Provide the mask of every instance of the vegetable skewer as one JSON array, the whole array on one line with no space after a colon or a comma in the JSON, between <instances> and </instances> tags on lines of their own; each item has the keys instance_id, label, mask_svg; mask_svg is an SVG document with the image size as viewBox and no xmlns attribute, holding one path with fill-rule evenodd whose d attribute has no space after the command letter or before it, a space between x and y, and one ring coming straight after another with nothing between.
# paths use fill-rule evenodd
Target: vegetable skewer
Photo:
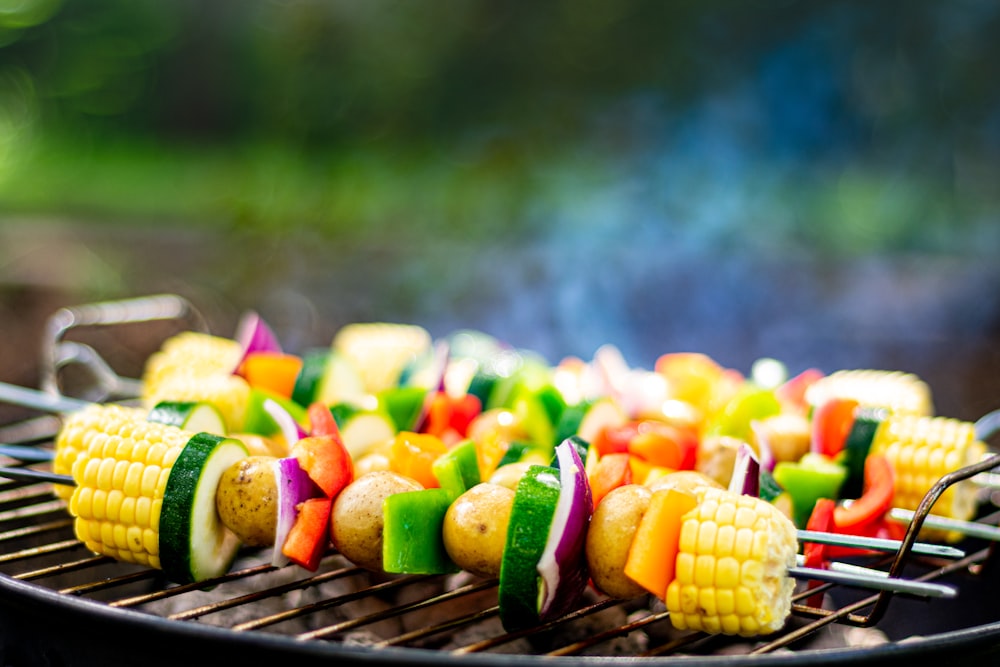
<instances>
[{"instance_id":1,"label":"vegetable skewer","mask_svg":"<svg viewBox=\"0 0 1000 667\"><path fill-rule=\"evenodd\" d=\"M715 600L714 604L718 605L718 590L707 591L706 587L700 585L700 581L708 578L707 572L717 570L719 562L723 562L722 569L731 568L732 562L725 560L728 556L721 556L714 551L717 545L714 540L707 537L698 537L694 545L695 546L687 545L691 538L684 538L685 545L678 544L676 548L679 553L688 553L695 554L694 558L696 565L690 566L689 564L677 565L680 572L677 577L672 573L664 575L661 573L660 577L665 583L665 587L652 591L661 597L668 598L668 609L671 603L669 599L671 594L671 589L677 589L673 595L677 598L676 605L677 614L672 615L677 617L687 619L679 622L684 623L693 623L695 627L703 627L711 631L717 631L736 632L754 634L761 631L766 631L773 619L772 617L768 617L761 619L752 616L744 623L743 619L738 622L738 629L733 624L733 619L730 618L723 622L721 618L714 620L704 620L712 614L703 615L697 606L692 610L690 596L695 593L698 597L698 604L703 611L706 605L711 606L712 602L705 602L711 598ZM111 495L111 492L121 490L116 488L106 489L101 488L98 482L96 491L89 491L94 485L96 480L100 480L100 472L96 473L96 477L92 479L85 476L77 476L76 471L77 467L85 470L87 466L91 466L91 462L98 459L98 455L95 451L94 455L88 453L89 460L85 465L78 463L84 457L73 454L69 458L77 458L77 462L72 464L74 475L74 480L77 486L77 490L74 494L71 503L71 510L75 515L79 512L80 516L78 516L81 522L100 520L96 515L85 518L83 516L87 507L86 500L88 493L93 496L98 495L97 491L105 492L105 496ZM207 507L208 503L204 500L209 494L207 490L214 486L218 489L219 483L213 485L210 480L203 483L199 480L188 488L185 492L185 498L195 496L201 499L197 502ZM114 451L106 453L102 450L100 453L101 463L93 467L100 468L102 465L112 470L104 476L110 475L114 480L114 470L118 469L123 461L116 458L118 456L117 449L118 445L116 444ZM107 529L103 525L98 529L100 541L96 543L103 547L113 543L117 545L121 543L122 539L115 533L118 529L114 527ZM704 523L699 525L716 525L716 532L725 532L723 529L730 525L726 523L731 519L726 513L729 510L723 510L723 514L719 516L714 515L710 518L706 518ZM156 485L152 486L152 491L153 497L150 503L150 512L154 511L156 496L160 491L160 483L164 474L164 467L168 468L166 476L168 481L170 477L169 464L165 466L161 464L155 474L156 478ZM819 579L823 577L818 575L813 577L809 577L809 571L801 569L798 565L785 559L784 568L784 572L792 577L800 576L810 578ZM389 364L391 371L385 377L378 380L371 379L366 383L386 389L392 384L391 376L397 372L399 362L394 362ZM235 341L227 341L227 346L228 350L224 356L227 359L222 364L223 374L230 375L236 375L236 372L230 370L234 364L229 358L234 350L238 351L239 346L235 347L229 344ZM114 499L107 503L104 496L95 504L102 508L97 511L98 515L101 511L106 513L110 510L113 514L117 509ZM787 531L787 526L783 526L780 531L786 538L790 537L792 539L784 541L796 545L796 538L800 538L800 533L796 533L794 529L790 532ZM201 579L208 570L203 570L200 572L194 572L192 568L185 567L185 571L180 576L190 576ZM682 585L688 587L683 595L680 591L681 584L677 583L679 579L683 579L688 572L693 572L693 579L689 582ZM879 586L887 586L891 584L891 578L878 575L870 575L879 580L878 581ZM294 434L287 438L290 444L300 436L305 434L301 433L295 434L294 423L293 428L284 430L288 433ZM546 432L546 428L535 425L531 430L531 435L537 435ZM148 488L152 484L153 472L148 473L149 480L146 479L147 473L143 471L141 475ZM425 348L428 341L422 338L411 346L419 349ZM148 468L152 470L158 465L144 460L139 463L145 466L144 471ZM897 550L900 545L899 541L894 543L881 545L882 548L893 550L894 546ZM712 553L699 553L696 551L706 545L711 546ZM723 609L727 608L727 593L723 590L721 597ZM152 540L147 533L142 532L140 541L148 542L152 543ZM176 361L183 367L189 360L184 359L182 354ZM125 530L127 539L130 533L134 533L133 526L129 525ZM74 411L78 410L80 406L73 406L61 405L61 407L66 407L68 411L72 410ZM282 363L296 360L280 359L276 357L267 361L279 361ZM93 539L95 530L89 524L85 524ZM613 375L614 368L605 368L605 375ZM218 569L218 564L209 562L208 569ZM424 414L428 406L427 401L422 404L422 410L420 414ZM444 385L444 373L442 373L440 379L440 384L439 391ZM716 565L712 566L709 561L709 556L716 558ZM183 453L191 443L190 438L180 452ZM773 618L781 617L783 621L783 616L780 612L780 605L777 612ZM616 391L621 392L625 390L623 386L617 384ZM233 462L235 463L245 459L246 452L244 451L244 456L239 457ZM447 491L438 495L443 499L447 499ZM312 563L312 557L305 557L304 562ZM126 468L131 468L133 463L138 463L135 461L129 461ZM325 519L321 519L318 525L322 525L329 522ZM218 531L210 529L208 534L217 535ZM410 354L412 348L407 345L406 355ZM909 592L919 590L919 587L908 588ZM751 571L756 570L756 566L751 565L747 568ZM711 496L714 492L706 492L701 495ZM247 349L246 344L243 344L243 351L245 355ZM167 355L158 357L159 361L163 361ZM424 420L418 417L418 425L422 424ZM784 596L779 593L777 598L782 601ZM782 525L782 520L775 519L778 525ZM752 579L756 576L752 571L749 576ZM111 464L104 464L107 459L111 459ZM934 593L929 592L926 594L941 594L940 590ZM141 495L140 500L145 499L147 495ZM546 438L542 438L543 441L552 436L550 433ZM268 345L272 344L276 345L276 341L271 341ZM84 498L82 507L80 506L81 498ZM321 512L315 516L326 516ZM533 594L528 596L537 598L538 595ZM505 391L512 392L511 388L506 388ZM329 493L327 493L328 500L332 500ZM329 503L327 503L327 515L329 512ZM531 404L529 403L526 409L530 410ZM548 404L548 409L552 408L553 404ZM53 406L51 409L59 410L58 407ZM187 513L189 519L194 515ZM766 590L762 595L767 595L769 594ZM691 510L699 509L696 502L696 507ZM209 476L214 477L217 471ZM721 584L718 588L725 589ZM255 330L260 333L260 327ZM295 368L294 363L289 368ZM173 451L172 448L167 447L169 451ZM740 603L745 605L745 599ZM291 377L286 373L285 378ZM235 417L231 421L238 421ZM88 445L88 452L92 448ZM155 566L157 565L151 561L149 562ZM555 428L551 428L550 431L555 431ZM167 367L160 365L161 369ZM683 550L690 548L689 552ZM280 349L275 354L280 354ZM264 357L259 357L262 362ZM936 553L941 556L941 551ZM718 582L713 579L713 584ZM249 372L246 368L243 372ZM155 380L149 384L155 384ZM558 497L558 493L552 497ZM918 547L915 543L912 547ZM743 567L741 563L740 567L741 571ZM229 415L229 411L227 411L227 418ZM151 364L151 366L156 366L156 364ZM151 373L151 375L156 375L156 373ZM145 494L145 489L141 494ZM687 517L687 512L683 514ZM785 578L790 580L790 576ZM689 588L694 585L694 589ZM703 625L705 623L709 624L707 626ZM874 545L871 542L869 546ZM861 583L860 580L855 583ZM773 606L765 604L764 606ZM522 407L526 404L522 403ZM150 547L149 551L153 551ZM530 567L526 570L530 571ZM75 506L73 502L77 503Z\"/></svg>"}]
</instances>

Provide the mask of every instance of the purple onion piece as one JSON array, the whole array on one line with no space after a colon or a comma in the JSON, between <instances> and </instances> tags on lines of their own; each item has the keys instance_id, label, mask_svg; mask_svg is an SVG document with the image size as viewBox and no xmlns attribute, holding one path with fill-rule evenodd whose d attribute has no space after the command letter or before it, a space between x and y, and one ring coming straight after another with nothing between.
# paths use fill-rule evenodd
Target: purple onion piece
<instances>
[{"instance_id":1,"label":"purple onion piece","mask_svg":"<svg viewBox=\"0 0 1000 667\"><path fill-rule=\"evenodd\" d=\"M560 473L560 492L546 546L536 566L540 576L539 615L543 620L560 616L571 610L585 589L589 578L584 549L586 534L593 508L592 495L583 462L572 443L565 441L556 447L556 457Z\"/></svg>"},{"instance_id":2,"label":"purple onion piece","mask_svg":"<svg viewBox=\"0 0 1000 667\"><path fill-rule=\"evenodd\" d=\"M761 466L768 471L773 471L776 464L776 460L773 454L773 450L770 444L769 435L766 428L761 427L759 421L753 420L750 425L755 437L760 453L759 461Z\"/></svg>"},{"instance_id":3,"label":"purple onion piece","mask_svg":"<svg viewBox=\"0 0 1000 667\"><path fill-rule=\"evenodd\" d=\"M434 349L434 374L431 386L435 388L428 394L428 398L434 395L434 392L443 392L446 390L445 383L446 372L450 357L450 344L445 340L441 340L436 343ZM425 428L430 404L430 400L425 400L415 421L414 430L420 432Z\"/></svg>"},{"instance_id":4,"label":"purple onion piece","mask_svg":"<svg viewBox=\"0 0 1000 667\"><path fill-rule=\"evenodd\" d=\"M753 449L747 443L741 443L737 452L733 474L728 488L730 492L759 497L760 487L760 463Z\"/></svg>"},{"instance_id":5,"label":"purple onion piece","mask_svg":"<svg viewBox=\"0 0 1000 667\"><path fill-rule=\"evenodd\" d=\"M235 339L240 345L243 351L239 362L234 370L234 374L238 371L246 357L250 354L257 352L268 352L283 353L282 348L275 333L256 311L247 311L242 316L237 326Z\"/></svg>"},{"instance_id":6,"label":"purple onion piece","mask_svg":"<svg viewBox=\"0 0 1000 667\"><path fill-rule=\"evenodd\" d=\"M263 409L272 417L277 424L289 447L290 447L309 434L282 405L270 398L266 398L262 405Z\"/></svg>"},{"instance_id":7,"label":"purple onion piece","mask_svg":"<svg viewBox=\"0 0 1000 667\"><path fill-rule=\"evenodd\" d=\"M283 545L297 517L299 504L319 493L318 489L294 457L276 459L274 472L277 488L277 514L274 543L271 561L272 565L279 567L286 565L290 560L282 553Z\"/></svg>"}]
</instances>

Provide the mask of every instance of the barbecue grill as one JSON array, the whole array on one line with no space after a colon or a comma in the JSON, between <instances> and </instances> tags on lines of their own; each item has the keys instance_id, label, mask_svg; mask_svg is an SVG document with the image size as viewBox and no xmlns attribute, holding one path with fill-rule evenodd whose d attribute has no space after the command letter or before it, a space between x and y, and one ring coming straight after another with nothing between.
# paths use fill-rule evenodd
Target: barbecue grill
<instances>
[{"instance_id":1,"label":"barbecue grill","mask_svg":"<svg viewBox=\"0 0 1000 667\"><path fill-rule=\"evenodd\" d=\"M294 566L272 568L268 553L247 549L227 575L197 584L173 585L156 571L92 555L75 539L65 503L53 496L48 482L26 479L0 481L0 640L4 664L154 665L227 659L261 664L272 659L295 665L337 662L361 665L484 665L492 667L563 664L664 664L682 655L690 665L893 664L961 655L966 658L1000 655L1000 612L990 601L997 578L991 542L970 538L960 545L966 557L947 561L910 552L932 500L952 484L987 472L999 463L992 458L946 476L927 495L897 552L865 559L865 564L907 578L950 583L960 591L956 599L921 599L889 591L874 592L826 582L815 588L800 584L789 623L778 634L750 641L674 631L661 605L652 599L621 601L590 595L566 616L523 632L505 633L497 617L496 582L464 575L406 576L379 575L355 567L331 549L315 574ZM135 388L114 374L98 352L66 336L75 328L183 319L186 326L203 327L205 322L182 298L159 297L112 305L102 304L62 310L51 319L45 335L41 385L56 403L67 393L61 374L72 365L84 365L89 386L72 392L96 401L118 398ZM32 414L0 426L0 441L50 447L59 419L48 414ZM3 464L44 471L47 464L2 460ZM825 594L823 607L810 606L817 592ZM997 522L996 517L982 516L983 525Z\"/></svg>"}]
</instances>

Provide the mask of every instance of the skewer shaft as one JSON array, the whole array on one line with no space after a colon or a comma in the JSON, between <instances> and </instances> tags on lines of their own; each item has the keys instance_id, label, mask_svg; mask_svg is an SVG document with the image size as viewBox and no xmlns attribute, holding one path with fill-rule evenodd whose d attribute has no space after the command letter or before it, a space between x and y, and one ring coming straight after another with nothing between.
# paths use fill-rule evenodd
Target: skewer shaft
<instances>
[{"instance_id":1,"label":"skewer shaft","mask_svg":"<svg viewBox=\"0 0 1000 667\"><path fill-rule=\"evenodd\" d=\"M988 525L983 523L971 521L964 521L928 514L922 523L923 527L955 531L965 535L995 541L1000 541L1000 527ZM912 521L915 515L913 511L896 508L892 508L887 515L889 519L908 524Z\"/></svg>"},{"instance_id":2,"label":"skewer shaft","mask_svg":"<svg viewBox=\"0 0 1000 667\"><path fill-rule=\"evenodd\" d=\"M43 462L53 460L55 454L53 450L34 446L0 444L0 455L26 462Z\"/></svg>"},{"instance_id":3,"label":"skewer shaft","mask_svg":"<svg viewBox=\"0 0 1000 667\"><path fill-rule=\"evenodd\" d=\"M819 580L845 585L910 594L927 597L953 598L957 596L957 589L946 585L887 576L884 572L868 570L868 568L853 567L848 570L840 568L823 569L796 566L788 569L788 575L797 578Z\"/></svg>"},{"instance_id":4,"label":"skewer shaft","mask_svg":"<svg viewBox=\"0 0 1000 667\"><path fill-rule=\"evenodd\" d=\"M69 475L62 475L49 472L36 470L28 468L4 467L0 467L0 477L23 481L38 481L47 482L55 484L76 485L73 477Z\"/></svg>"},{"instance_id":5,"label":"skewer shaft","mask_svg":"<svg viewBox=\"0 0 1000 667\"><path fill-rule=\"evenodd\" d=\"M90 404L90 402L63 396L56 395L41 391L6 383L0 381L0 401L35 409L46 412L65 413L73 412L82 409Z\"/></svg>"},{"instance_id":6,"label":"skewer shaft","mask_svg":"<svg viewBox=\"0 0 1000 667\"><path fill-rule=\"evenodd\" d=\"M897 540L804 530L799 530L797 533L799 541L840 546L861 548L876 551L893 552L898 551L903 542ZM926 555L950 558L961 558L965 556L964 552L959 549L949 546L925 543L914 543L911 549L912 553Z\"/></svg>"}]
</instances>

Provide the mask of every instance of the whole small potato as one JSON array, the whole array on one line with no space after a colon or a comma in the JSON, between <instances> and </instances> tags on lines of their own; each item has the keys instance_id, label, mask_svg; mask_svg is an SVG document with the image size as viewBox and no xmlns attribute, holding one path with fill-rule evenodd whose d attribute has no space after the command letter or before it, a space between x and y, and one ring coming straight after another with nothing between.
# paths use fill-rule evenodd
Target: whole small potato
<instances>
[{"instance_id":1,"label":"whole small potato","mask_svg":"<svg viewBox=\"0 0 1000 667\"><path fill-rule=\"evenodd\" d=\"M274 544L277 513L278 490L275 475L275 457L259 455L240 460L228 468L221 478L216 491L216 507L221 522L235 533L244 544L251 546L270 546Z\"/></svg>"},{"instance_id":2,"label":"whole small potato","mask_svg":"<svg viewBox=\"0 0 1000 667\"><path fill-rule=\"evenodd\" d=\"M394 493L421 490L423 485L410 478L391 471L381 470L361 475L339 493L334 503L331 514L331 538L335 547L342 555L353 563L370 570L379 572L383 571L383 500Z\"/></svg>"},{"instance_id":3,"label":"whole small potato","mask_svg":"<svg viewBox=\"0 0 1000 667\"><path fill-rule=\"evenodd\" d=\"M511 511L516 492L507 486L491 483L480 483L459 496L446 511L443 528L443 539L445 548L449 556L460 568L483 578L494 578L499 576Z\"/></svg>"},{"instance_id":4,"label":"whole small potato","mask_svg":"<svg viewBox=\"0 0 1000 667\"><path fill-rule=\"evenodd\" d=\"M648 510L652 493L646 486L630 484L615 489L608 493L595 509L586 538L586 554L592 580L597 589L613 598L630 599L646 593L644 589L625 575L624 570L631 544L643 515Z\"/></svg>"}]
</instances>

